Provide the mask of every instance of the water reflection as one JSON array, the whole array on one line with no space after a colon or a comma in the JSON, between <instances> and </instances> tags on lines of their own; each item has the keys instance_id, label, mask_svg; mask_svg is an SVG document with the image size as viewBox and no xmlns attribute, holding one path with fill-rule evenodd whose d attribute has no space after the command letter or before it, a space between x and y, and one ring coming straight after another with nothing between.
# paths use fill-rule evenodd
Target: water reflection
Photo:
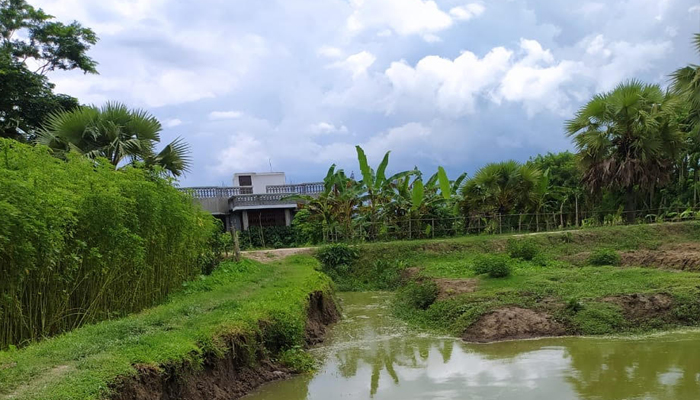
<instances>
[{"instance_id":1,"label":"water reflection","mask_svg":"<svg viewBox=\"0 0 700 400\"><path fill-rule=\"evenodd\" d=\"M323 367L316 373L268 385L246 398L256 400L372 399L598 399L605 400L642 399L700 399L700 333L694 332L666 335L642 340L565 338L548 340L507 342L485 345L468 345L450 338L416 333L390 317L386 306L387 294L343 294L345 319L335 327L326 345L315 350Z\"/></svg>"}]
</instances>

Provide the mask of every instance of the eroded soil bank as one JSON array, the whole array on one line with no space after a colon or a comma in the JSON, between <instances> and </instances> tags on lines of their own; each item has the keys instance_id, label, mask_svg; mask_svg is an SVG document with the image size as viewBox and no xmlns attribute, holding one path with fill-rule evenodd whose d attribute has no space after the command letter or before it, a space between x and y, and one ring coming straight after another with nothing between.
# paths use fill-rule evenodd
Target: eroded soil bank
<instances>
[{"instance_id":1,"label":"eroded soil bank","mask_svg":"<svg viewBox=\"0 0 700 400\"><path fill-rule=\"evenodd\" d=\"M158 369L145 366L139 367L137 376L124 379L114 385L115 393L110 399L115 400L228 400L240 398L264 383L286 378L293 373L274 359L274 355L277 345L274 341L273 324L261 321L261 332L253 337L241 335L223 338L227 343L227 351L221 355L206 353L204 365L198 368L191 365L167 365ZM339 311L333 298L320 290L309 295L305 333L305 340L308 346L320 343L324 340L328 327L339 319Z\"/></svg>"}]
</instances>

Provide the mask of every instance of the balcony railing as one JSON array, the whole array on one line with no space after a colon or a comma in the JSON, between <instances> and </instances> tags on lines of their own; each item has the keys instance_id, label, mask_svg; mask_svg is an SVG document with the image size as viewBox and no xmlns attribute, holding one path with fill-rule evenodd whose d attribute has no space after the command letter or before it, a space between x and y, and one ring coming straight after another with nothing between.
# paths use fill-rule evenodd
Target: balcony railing
<instances>
[{"instance_id":1,"label":"balcony railing","mask_svg":"<svg viewBox=\"0 0 700 400\"><path fill-rule=\"evenodd\" d=\"M195 198L199 199L216 198L229 198L233 196L246 195L253 195L253 187L246 187L237 186L233 187L198 187L180 188L179 190L189 193ZM323 192L325 185L321 182L285 185L270 185L266 186L266 194L282 194L288 196L296 194L314 195Z\"/></svg>"},{"instance_id":2,"label":"balcony railing","mask_svg":"<svg viewBox=\"0 0 700 400\"><path fill-rule=\"evenodd\" d=\"M199 199L214 198L221 197L228 198L235 195L244 194L240 189L249 189L251 193L253 188L229 187L190 187L186 188L179 188L179 190L189 193L195 198Z\"/></svg>"},{"instance_id":3,"label":"balcony railing","mask_svg":"<svg viewBox=\"0 0 700 400\"><path fill-rule=\"evenodd\" d=\"M289 194L315 194L323 192L324 188L324 182L314 182L312 183L295 184L283 185L270 185L266 186L266 193L271 194L276 194L280 193Z\"/></svg>"},{"instance_id":4,"label":"balcony railing","mask_svg":"<svg viewBox=\"0 0 700 400\"><path fill-rule=\"evenodd\" d=\"M229 198L229 208L233 210L237 207L250 206L277 205L296 205L298 201L285 199L293 194L288 193L283 193L271 194L267 194L236 195Z\"/></svg>"}]
</instances>

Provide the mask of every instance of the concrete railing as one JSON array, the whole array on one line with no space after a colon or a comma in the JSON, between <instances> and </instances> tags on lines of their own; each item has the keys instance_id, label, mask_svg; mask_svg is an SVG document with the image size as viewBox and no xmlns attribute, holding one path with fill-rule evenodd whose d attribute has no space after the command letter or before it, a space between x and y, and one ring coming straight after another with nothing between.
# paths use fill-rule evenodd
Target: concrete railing
<instances>
[{"instance_id":1,"label":"concrete railing","mask_svg":"<svg viewBox=\"0 0 700 400\"><path fill-rule=\"evenodd\" d=\"M324 191L324 182L314 182L312 183L295 184L283 185L270 185L266 186L266 193L271 194L283 193L286 194L316 194L320 193Z\"/></svg>"},{"instance_id":2,"label":"concrete railing","mask_svg":"<svg viewBox=\"0 0 700 400\"><path fill-rule=\"evenodd\" d=\"M229 206L232 211L235 207L252 206L287 205L296 205L298 201L286 199L286 198L294 194L286 193L271 194L236 195L229 198Z\"/></svg>"},{"instance_id":3,"label":"concrete railing","mask_svg":"<svg viewBox=\"0 0 700 400\"><path fill-rule=\"evenodd\" d=\"M178 189L184 192L189 193L195 198L199 199L216 198L220 197L227 198L236 195L252 193L252 188L244 187L189 187L187 188L180 188Z\"/></svg>"}]
</instances>

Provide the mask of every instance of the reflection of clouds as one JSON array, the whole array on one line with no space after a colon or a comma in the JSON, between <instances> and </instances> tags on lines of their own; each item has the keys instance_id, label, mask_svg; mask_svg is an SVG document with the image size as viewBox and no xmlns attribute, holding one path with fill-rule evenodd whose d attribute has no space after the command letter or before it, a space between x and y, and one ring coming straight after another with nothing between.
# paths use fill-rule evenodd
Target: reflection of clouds
<instances>
[{"instance_id":1,"label":"reflection of clouds","mask_svg":"<svg viewBox=\"0 0 700 400\"><path fill-rule=\"evenodd\" d=\"M641 340L592 339L572 338L506 342L483 345L466 344L458 340L412 331L404 324L389 317L386 305L380 300L370 300L357 294L356 302L345 306L346 318L335 327L327 344L315 350L323 358L323 367L315 376L275 383L245 400L316 400L339 399L443 400L476 399L532 400L553 399L559 400L600 399L611 400L642 399L697 400L700 392L700 335L671 335L667 337L648 337ZM357 307L362 301L369 302L372 307Z\"/></svg>"}]
</instances>

